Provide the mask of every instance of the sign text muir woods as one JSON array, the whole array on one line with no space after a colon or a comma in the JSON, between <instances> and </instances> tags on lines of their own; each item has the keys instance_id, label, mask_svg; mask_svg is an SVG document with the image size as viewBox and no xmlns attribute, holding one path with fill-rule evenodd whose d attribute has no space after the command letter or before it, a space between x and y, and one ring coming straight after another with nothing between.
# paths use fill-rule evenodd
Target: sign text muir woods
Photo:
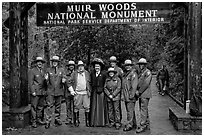
<instances>
[{"instance_id":1,"label":"sign text muir woods","mask_svg":"<svg viewBox=\"0 0 204 137\"><path fill-rule=\"evenodd\" d=\"M169 23L169 19L171 11L170 8L170 3L160 2L129 2L99 3L87 3L89 2L84 3L80 2L81 3L37 3L37 26L55 26L78 25L82 25L117 24L125 24L148 23Z\"/></svg>"}]
</instances>

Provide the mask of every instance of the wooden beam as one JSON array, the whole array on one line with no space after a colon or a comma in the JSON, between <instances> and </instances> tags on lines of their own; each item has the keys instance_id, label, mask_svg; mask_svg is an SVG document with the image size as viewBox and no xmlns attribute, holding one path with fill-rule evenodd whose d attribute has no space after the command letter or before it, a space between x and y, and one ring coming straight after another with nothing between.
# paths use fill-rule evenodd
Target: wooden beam
<instances>
[{"instance_id":1,"label":"wooden beam","mask_svg":"<svg viewBox=\"0 0 204 137\"><path fill-rule=\"evenodd\" d=\"M37 2L22 2L20 3L21 7L21 17L25 16L26 15L27 15L28 10ZM4 22L3 24L8 28L9 28L9 23L10 17L8 17Z\"/></svg>"},{"instance_id":2,"label":"wooden beam","mask_svg":"<svg viewBox=\"0 0 204 137\"><path fill-rule=\"evenodd\" d=\"M27 31L28 21L27 15L25 12L25 16L21 17L21 4L17 2L12 2L10 3L10 7L9 16L10 14L9 23L9 53L10 83L10 95L9 93L10 99L10 108L12 109L17 108L28 105L28 78L27 74L28 66L28 29Z\"/></svg>"}]
</instances>

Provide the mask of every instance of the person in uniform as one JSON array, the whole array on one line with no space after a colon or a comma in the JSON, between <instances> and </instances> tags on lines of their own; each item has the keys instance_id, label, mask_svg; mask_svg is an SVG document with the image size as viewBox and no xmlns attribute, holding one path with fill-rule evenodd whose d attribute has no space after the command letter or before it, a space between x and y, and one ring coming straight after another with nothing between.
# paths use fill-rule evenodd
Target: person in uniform
<instances>
[{"instance_id":1,"label":"person in uniform","mask_svg":"<svg viewBox=\"0 0 204 137\"><path fill-rule=\"evenodd\" d=\"M107 99L104 93L104 86L106 78L106 72L103 70L104 66L104 62L99 58L95 58L92 63L94 69L91 73L91 89L92 87L90 102L91 100L90 113L90 125L93 127L102 127L108 125L108 118L107 103Z\"/></svg>"},{"instance_id":2,"label":"person in uniform","mask_svg":"<svg viewBox=\"0 0 204 137\"><path fill-rule=\"evenodd\" d=\"M65 124L67 124L68 126L68 124L72 125L73 124L73 120L74 104L74 97L73 97L68 89L67 84L65 86L65 95L66 111L66 119ZM66 66L67 67L66 72L66 80L67 78L66 82L70 81L71 77L71 75L75 70L75 62L71 60L70 60Z\"/></svg>"},{"instance_id":3,"label":"person in uniform","mask_svg":"<svg viewBox=\"0 0 204 137\"><path fill-rule=\"evenodd\" d=\"M122 99L125 103L125 107L127 112L127 123L124 128L123 131L129 131L133 129L136 125L135 108L135 103L137 99L136 97L136 93L138 82L138 76L136 72L132 68L133 65L131 60L125 60L125 71L123 76L122 85L122 94L121 101Z\"/></svg>"},{"instance_id":4,"label":"person in uniform","mask_svg":"<svg viewBox=\"0 0 204 137\"><path fill-rule=\"evenodd\" d=\"M136 94L139 95L140 112L141 118L140 122L140 126L137 127L136 132L137 133L143 132L143 131L149 127L149 122L148 107L149 101L152 96L150 85L151 84L152 76L151 71L146 67L147 63L146 59L142 58L141 58L138 63L139 65L140 71L141 69L139 76L139 80L137 89Z\"/></svg>"},{"instance_id":5,"label":"person in uniform","mask_svg":"<svg viewBox=\"0 0 204 137\"><path fill-rule=\"evenodd\" d=\"M122 76L123 78L123 73L124 73L122 69L117 65L117 61L118 62L116 57L115 56L111 56L109 60L110 62L110 67L115 68L113 69L117 71L116 75L120 78L122 84L122 78L123 80ZM121 101L120 104L120 116L121 114L120 119L121 117L120 122L122 119L122 114Z\"/></svg>"},{"instance_id":6,"label":"person in uniform","mask_svg":"<svg viewBox=\"0 0 204 137\"><path fill-rule=\"evenodd\" d=\"M159 94L164 95L165 95L165 91L164 89L165 85L167 88L169 85L169 75L168 70L167 70L165 65L162 65L162 67L159 71L157 75L157 80L159 84Z\"/></svg>"},{"instance_id":7,"label":"person in uniform","mask_svg":"<svg viewBox=\"0 0 204 137\"><path fill-rule=\"evenodd\" d=\"M37 126L36 122L37 123L41 125L43 125L45 124L44 120L42 120L44 115L43 114L44 105L45 101L46 90L47 86L45 78L45 72L43 66L43 65L45 62L43 58L38 56L34 62L36 63L36 66L32 68L29 72L29 85L31 89L31 113L32 127L34 128L38 127Z\"/></svg>"},{"instance_id":8,"label":"person in uniform","mask_svg":"<svg viewBox=\"0 0 204 137\"><path fill-rule=\"evenodd\" d=\"M70 92L74 97L74 124L77 128L79 125L79 110L83 107L85 110L85 118L86 126L89 127L90 125L89 119L90 105L90 94L91 90L90 83L90 76L89 72L84 69L84 64L82 61L78 61L77 67L78 65L78 70L72 73L71 78L71 79L68 84L68 88Z\"/></svg>"},{"instance_id":9,"label":"person in uniform","mask_svg":"<svg viewBox=\"0 0 204 137\"><path fill-rule=\"evenodd\" d=\"M106 94L108 97L108 110L109 117L110 127L115 126L115 127L117 130L120 129L121 124L120 121L120 105L121 89L121 82L120 78L116 75L117 71L113 68L109 68L108 71L108 76L105 82L104 90Z\"/></svg>"},{"instance_id":10,"label":"person in uniform","mask_svg":"<svg viewBox=\"0 0 204 137\"><path fill-rule=\"evenodd\" d=\"M64 86L66 82L66 78L64 69L60 67L59 66L60 59L59 56L54 56L51 58L52 66L47 71L46 78L48 86L48 95L46 99L47 103L47 112L46 125L45 127L46 129L50 127L50 125L52 118L52 108L55 107L55 111L54 109L55 115L55 120L54 122L56 126L61 125L62 125L61 118L60 120L61 110L61 105L62 97L64 94Z\"/></svg>"}]
</instances>

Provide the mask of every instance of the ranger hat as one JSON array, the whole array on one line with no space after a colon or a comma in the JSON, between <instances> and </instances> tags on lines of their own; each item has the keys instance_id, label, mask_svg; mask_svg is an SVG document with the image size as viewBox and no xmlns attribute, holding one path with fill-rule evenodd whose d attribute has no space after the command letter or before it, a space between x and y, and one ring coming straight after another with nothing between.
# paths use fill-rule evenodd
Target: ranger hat
<instances>
[{"instance_id":1,"label":"ranger hat","mask_svg":"<svg viewBox=\"0 0 204 137\"><path fill-rule=\"evenodd\" d=\"M147 62L145 58L141 58L138 62L137 64L147 64Z\"/></svg>"},{"instance_id":2,"label":"ranger hat","mask_svg":"<svg viewBox=\"0 0 204 137\"><path fill-rule=\"evenodd\" d=\"M75 66L75 62L71 60L70 60L67 65L68 66L72 65Z\"/></svg>"},{"instance_id":3,"label":"ranger hat","mask_svg":"<svg viewBox=\"0 0 204 137\"><path fill-rule=\"evenodd\" d=\"M79 61L78 62L77 66L82 66L80 65L84 66L83 60L82 62L81 60Z\"/></svg>"},{"instance_id":4,"label":"ranger hat","mask_svg":"<svg viewBox=\"0 0 204 137\"><path fill-rule=\"evenodd\" d=\"M132 66L133 64L131 60L127 59L127 61L126 59L124 64L125 66L130 65Z\"/></svg>"},{"instance_id":5,"label":"ranger hat","mask_svg":"<svg viewBox=\"0 0 204 137\"><path fill-rule=\"evenodd\" d=\"M54 56L49 60L52 61L60 62L60 60L59 56Z\"/></svg>"},{"instance_id":6,"label":"ranger hat","mask_svg":"<svg viewBox=\"0 0 204 137\"><path fill-rule=\"evenodd\" d=\"M46 61L41 57L36 57L36 60L33 62L40 62L45 63Z\"/></svg>"},{"instance_id":7,"label":"ranger hat","mask_svg":"<svg viewBox=\"0 0 204 137\"><path fill-rule=\"evenodd\" d=\"M110 72L114 72L116 75L117 71L113 68L111 66L108 70L108 74Z\"/></svg>"},{"instance_id":8,"label":"ranger hat","mask_svg":"<svg viewBox=\"0 0 204 137\"><path fill-rule=\"evenodd\" d=\"M115 56L111 56L109 60L111 62L117 62L117 58Z\"/></svg>"}]
</instances>

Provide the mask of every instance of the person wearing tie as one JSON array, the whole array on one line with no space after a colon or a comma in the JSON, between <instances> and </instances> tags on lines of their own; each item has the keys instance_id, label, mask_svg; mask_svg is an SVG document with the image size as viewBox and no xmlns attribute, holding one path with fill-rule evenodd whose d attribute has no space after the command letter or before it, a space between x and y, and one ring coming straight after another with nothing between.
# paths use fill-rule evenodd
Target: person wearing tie
<instances>
[{"instance_id":1,"label":"person wearing tie","mask_svg":"<svg viewBox=\"0 0 204 137\"><path fill-rule=\"evenodd\" d=\"M62 125L62 123L60 119L61 107L62 96L64 95L64 87L66 83L66 78L64 69L60 67L59 66L60 59L59 56L53 56L51 60L52 64L52 67L47 70L46 81L47 79L48 88L47 95L48 95L46 99L48 107L47 108L47 112L46 125L45 127L46 129L50 127L51 120L52 116L52 108L55 107L55 111L54 109L55 115L55 120L54 122L56 126L61 125Z\"/></svg>"},{"instance_id":2,"label":"person wearing tie","mask_svg":"<svg viewBox=\"0 0 204 137\"><path fill-rule=\"evenodd\" d=\"M86 109L85 110L85 118L86 126L88 127L90 126L89 121L90 103L90 94L91 90L90 85L90 76L89 72L84 69L84 64L82 61L78 61L77 67L78 65L78 70L73 72L69 81L67 85L70 92L74 97L74 124L77 128L79 125L79 110L82 108Z\"/></svg>"},{"instance_id":3,"label":"person wearing tie","mask_svg":"<svg viewBox=\"0 0 204 137\"><path fill-rule=\"evenodd\" d=\"M42 125L46 124L45 123L43 119L44 114L43 113L44 106L45 100L46 88L47 86L45 78L45 72L43 68L43 63L44 65L45 61L42 57L37 57L34 63L36 63L36 66L30 70L28 77L29 75L28 83L29 81L29 86L31 89L31 115L32 127L35 128L37 127L37 124Z\"/></svg>"},{"instance_id":4,"label":"person wearing tie","mask_svg":"<svg viewBox=\"0 0 204 137\"><path fill-rule=\"evenodd\" d=\"M104 90L104 86L106 78L106 73L107 72L103 71L104 65L103 61L99 58L95 58L92 63L94 69L91 73L91 88L92 86L91 99L90 116L90 125L93 127L105 126L108 125L108 119L107 102L107 98L105 97Z\"/></svg>"}]
</instances>

